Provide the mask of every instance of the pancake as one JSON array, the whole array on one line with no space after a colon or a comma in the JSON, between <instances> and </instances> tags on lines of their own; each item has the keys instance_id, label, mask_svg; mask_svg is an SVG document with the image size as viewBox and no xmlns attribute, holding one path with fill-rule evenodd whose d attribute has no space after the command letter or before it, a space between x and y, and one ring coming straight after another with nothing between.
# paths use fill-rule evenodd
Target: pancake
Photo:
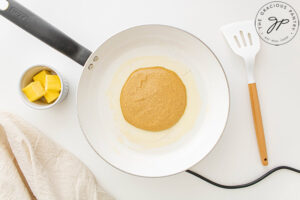
<instances>
[{"instance_id":1,"label":"pancake","mask_svg":"<svg viewBox=\"0 0 300 200\"><path fill-rule=\"evenodd\" d=\"M121 91L120 98L120 106L125 120L132 125L143 130L154 131L161 131L169 128L175 125L180 119L184 113L187 101L186 89L184 84L176 73L163 67L148 67L146 68L140 68L131 73L124 85Z\"/></svg>"}]
</instances>

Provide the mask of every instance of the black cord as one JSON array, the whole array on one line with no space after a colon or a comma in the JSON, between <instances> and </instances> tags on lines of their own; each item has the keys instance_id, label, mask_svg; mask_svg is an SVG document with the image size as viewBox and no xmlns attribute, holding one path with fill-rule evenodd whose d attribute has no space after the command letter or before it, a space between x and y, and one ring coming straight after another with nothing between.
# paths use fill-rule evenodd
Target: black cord
<instances>
[{"instance_id":1,"label":"black cord","mask_svg":"<svg viewBox=\"0 0 300 200\"><path fill-rule=\"evenodd\" d=\"M225 185L217 183L197 173L190 170L185 171L213 185L221 188L228 189L236 189L248 187L253 185L259 182L273 173L277 171L282 169L286 169L297 173L300 173L300 170L292 167L286 166L279 166L270 170L258 178L250 182L244 184L236 185Z\"/></svg>"}]
</instances>

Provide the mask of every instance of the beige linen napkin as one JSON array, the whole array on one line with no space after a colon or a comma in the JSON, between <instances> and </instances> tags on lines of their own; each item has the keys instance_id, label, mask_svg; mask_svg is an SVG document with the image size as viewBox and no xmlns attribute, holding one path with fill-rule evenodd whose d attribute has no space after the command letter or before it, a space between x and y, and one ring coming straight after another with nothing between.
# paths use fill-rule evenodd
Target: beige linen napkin
<instances>
[{"instance_id":1,"label":"beige linen napkin","mask_svg":"<svg viewBox=\"0 0 300 200\"><path fill-rule=\"evenodd\" d=\"M25 200L29 199L48 200L109 200L113 198L102 189L97 183L92 173L88 170L86 166L73 155L65 150L45 136L38 130L19 118L9 113L0 113L0 200Z\"/></svg>"}]
</instances>

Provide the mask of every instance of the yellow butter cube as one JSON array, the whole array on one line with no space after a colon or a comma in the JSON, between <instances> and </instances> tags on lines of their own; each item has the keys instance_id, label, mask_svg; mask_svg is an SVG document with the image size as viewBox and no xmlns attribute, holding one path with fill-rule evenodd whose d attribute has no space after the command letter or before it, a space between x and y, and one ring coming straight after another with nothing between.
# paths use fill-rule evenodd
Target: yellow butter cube
<instances>
[{"instance_id":1,"label":"yellow butter cube","mask_svg":"<svg viewBox=\"0 0 300 200\"><path fill-rule=\"evenodd\" d=\"M42 71L35 75L33 78L34 81L38 81L43 85L41 86L45 87L45 83L46 75L50 75L50 72L45 70L42 70Z\"/></svg>"},{"instance_id":2,"label":"yellow butter cube","mask_svg":"<svg viewBox=\"0 0 300 200\"><path fill-rule=\"evenodd\" d=\"M48 91L58 91L58 93L61 89L61 83L59 77L56 75L46 75L45 90Z\"/></svg>"},{"instance_id":3,"label":"yellow butter cube","mask_svg":"<svg viewBox=\"0 0 300 200\"><path fill-rule=\"evenodd\" d=\"M46 91L44 96L47 102L47 103L51 103L59 97L60 93L57 91L53 91L50 90Z\"/></svg>"},{"instance_id":4,"label":"yellow butter cube","mask_svg":"<svg viewBox=\"0 0 300 200\"><path fill-rule=\"evenodd\" d=\"M45 90L44 89L39 81L36 81L32 82L24 88L22 90L23 92L31 102L35 101L41 98L45 94Z\"/></svg>"}]
</instances>

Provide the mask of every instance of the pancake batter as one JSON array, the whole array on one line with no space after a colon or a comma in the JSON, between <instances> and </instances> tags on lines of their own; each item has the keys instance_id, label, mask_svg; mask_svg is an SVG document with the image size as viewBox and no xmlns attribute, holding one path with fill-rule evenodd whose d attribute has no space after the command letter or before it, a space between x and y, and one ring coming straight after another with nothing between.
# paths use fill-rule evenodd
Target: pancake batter
<instances>
[{"instance_id":1,"label":"pancake batter","mask_svg":"<svg viewBox=\"0 0 300 200\"><path fill-rule=\"evenodd\" d=\"M176 124L184 113L186 107L187 101L186 89L184 84L175 72L162 67L148 67L135 70L129 77L125 83L121 91L120 100L121 109L124 117L127 122L138 128L150 131L161 131L169 128Z\"/></svg>"}]
</instances>

